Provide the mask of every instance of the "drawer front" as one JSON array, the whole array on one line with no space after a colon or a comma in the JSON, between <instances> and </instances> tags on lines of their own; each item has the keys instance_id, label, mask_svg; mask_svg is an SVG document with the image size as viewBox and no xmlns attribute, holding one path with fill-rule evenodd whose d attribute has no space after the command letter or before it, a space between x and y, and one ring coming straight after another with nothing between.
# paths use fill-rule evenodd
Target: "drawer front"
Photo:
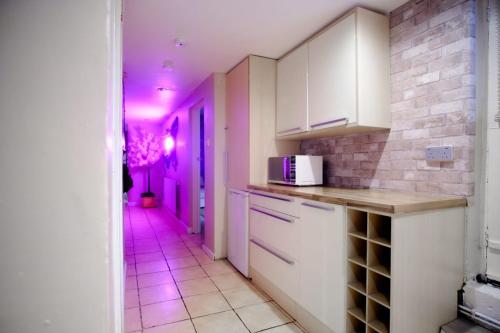
<instances>
[{"instance_id":1,"label":"drawer front","mask_svg":"<svg viewBox=\"0 0 500 333\"><path fill-rule=\"evenodd\" d=\"M251 205L263 207L269 209L285 214L298 217L299 211L296 199L292 197L271 193L260 191L252 191L250 197L250 201Z\"/></svg>"},{"instance_id":2,"label":"drawer front","mask_svg":"<svg viewBox=\"0 0 500 333\"><path fill-rule=\"evenodd\" d=\"M283 256L263 242L255 238L251 238L250 245L250 266L282 291L296 301L298 297L298 263Z\"/></svg>"},{"instance_id":3,"label":"drawer front","mask_svg":"<svg viewBox=\"0 0 500 333\"><path fill-rule=\"evenodd\" d=\"M281 214L265 208L257 206L252 206L250 209L250 235L272 246L281 252L292 258L297 258L297 227L298 219L284 214Z\"/></svg>"}]
</instances>

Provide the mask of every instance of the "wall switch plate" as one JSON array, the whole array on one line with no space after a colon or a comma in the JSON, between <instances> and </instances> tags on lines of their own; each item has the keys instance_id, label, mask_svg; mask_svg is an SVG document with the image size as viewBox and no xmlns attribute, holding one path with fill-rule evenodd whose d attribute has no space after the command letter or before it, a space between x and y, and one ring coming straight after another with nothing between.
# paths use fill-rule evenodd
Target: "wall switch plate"
<instances>
[{"instance_id":1,"label":"wall switch plate","mask_svg":"<svg viewBox=\"0 0 500 333\"><path fill-rule=\"evenodd\" d=\"M426 160L429 161L453 161L454 157L453 150L453 146L438 146L436 147L427 147L426 150Z\"/></svg>"}]
</instances>

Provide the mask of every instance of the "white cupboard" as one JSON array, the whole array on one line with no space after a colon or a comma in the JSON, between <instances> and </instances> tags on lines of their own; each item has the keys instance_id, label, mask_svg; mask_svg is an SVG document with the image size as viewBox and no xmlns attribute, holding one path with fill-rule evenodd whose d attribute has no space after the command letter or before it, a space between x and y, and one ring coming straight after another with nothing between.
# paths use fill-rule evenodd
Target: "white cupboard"
<instances>
[{"instance_id":1,"label":"white cupboard","mask_svg":"<svg viewBox=\"0 0 500 333\"><path fill-rule=\"evenodd\" d=\"M355 8L298 48L279 60L277 76L277 118L276 135L282 138L296 139L319 136L376 130L391 127L390 107L390 67L389 22L386 16L361 8Z\"/></svg>"},{"instance_id":2,"label":"white cupboard","mask_svg":"<svg viewBox=\"0 0 500 333\"><path fill-rule=\"evenodd\" d=\"M276 131L278 136L304 132L307 130L307 95L308 45L304 44L280 60L277 65L277 126Z\"/></svg>"},{"instance_id":3,"label":"white cupboard","mask_svg":"<svg viewBox=\"0 0 500 333\"><path fill-rule=\"evenodd\" d=\"M299 304L307 311L322 322L326 326L335 332L345 332L345 317L344 313L345 301L345 283L346 283L344 246L345 242L345 208L339 205L327 204L319 202L304 200L300 206L300 222L299 259L300 264L299 277Z\"/></svg>"}]
</instances>

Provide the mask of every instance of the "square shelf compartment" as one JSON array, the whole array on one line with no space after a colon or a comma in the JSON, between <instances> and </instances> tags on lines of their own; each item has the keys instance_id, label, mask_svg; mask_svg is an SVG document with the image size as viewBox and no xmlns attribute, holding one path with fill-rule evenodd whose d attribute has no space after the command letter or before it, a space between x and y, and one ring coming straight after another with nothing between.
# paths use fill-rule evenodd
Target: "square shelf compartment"
<instances>
[{"instance_id":1,"label":"square shelf compartment","mask_svg":"<svg viewBox=\"0 0 500 333\"><path fill-rule=\"evenodd\" d=\"M387 307L390 307L390 300L391 280L388 278L372 271L368 272L367 295L373 300Z\"/></svg>"},{"instance_id":2,"label":"square shelf compartment","mask_svg":"<svg viewBox=\"0 0 500 333\"><path fill-rule=\"evenodd\" d=\"M391 269L391 249L385 246L380 245L375 243L370 243L368 247L368 267L372 270L380 274L390 277Z\"/></svg>"},{"instance_id":3,"label":"square shelf compartment","mask_svg":"<svg viewBox=\"0 0 500 333\"><path fill-rule=\"evenodd\" d=\"M390 333L390 309L370 299L368 299L367 318L368 326L375 331L379 333Z\"/></svg>"},{"instance_id":4,"label":"square shelf compartment","mask_svg":"<svg viewBox=\"0 0 500 333\"><path fill-rule=\"evenodd\" d=\"M366 265L367 259L367 241L353 236L348 236L347 243L348 241L348 259L352 262L354 262L360 265Z\"/></svg>"},{"instance_id":5,"label":"square shelf compartment","mask_svg":"<svg viewBox=\"0 0 500 333\"><path fill-rule=\"evenodd\" d=\"M348 313L347 320L347 332L352 333L365 333L366 331L366 325L364 322L349 314Z\"/></svg>"},{"instance_id":6,"label":"square shelf compartment","mask_svg":"<svg viewBox=\"0 0 500 333\"><path fill-rule=\"evenodd\" d=\"M354 290L350 289L347 292L347 310L349 314L353 316L362 321L366 321L366 296Z\"/></svg>"},{"instance_id":7,"label":"square shelf compartment","mask_svg":"<svg viewBox=\"0 0 500 333\"><path fill-rule=\"evenodd\" d=\"M362 238L367 238L367 232L368 216L367 212L349 209L347 211L348 233Z\"/></svg>"},{"instance_id":8,"label":"square shelf compartment","mask_svg":"<svg viewBox=\"0 0 500 333\"><path fill-rule=\"evenodd\" d=\"M348 268L347 276L348 286L352 289L354 289L362 293L366 293L367 270L366 268L351 262L348 262Z\"/></svg>"},{"instance_id":9,"label":"square shelf compartment","mask_svg":"<svg viewBox=\"0 0 500 333\"><path fill-rule=\"evenodd\" d=\"M368 219L369 217L368 230L368 237L371 241L387 246L391 246L391 217L377 214L370 213Z\"/></svg>"}]
</instances>

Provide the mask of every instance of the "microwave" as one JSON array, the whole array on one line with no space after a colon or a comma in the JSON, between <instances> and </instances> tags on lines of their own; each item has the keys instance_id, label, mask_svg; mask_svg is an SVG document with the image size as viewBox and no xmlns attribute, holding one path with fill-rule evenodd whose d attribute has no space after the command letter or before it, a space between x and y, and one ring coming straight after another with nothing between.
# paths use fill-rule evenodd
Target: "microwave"
<instances>
[{"instance_id":1,"label":"microwave","mask_svg":"<svg viewBox=\"0 0 500 333\"><path fill-rule=\"evenodd\" d=\"M323 156L299 155L288 155L290 156L276 157L272 157L268 158L268 183L284 184L289 185L298 186L319 185L323 184Z\"/></svg>"}]
</instances>

